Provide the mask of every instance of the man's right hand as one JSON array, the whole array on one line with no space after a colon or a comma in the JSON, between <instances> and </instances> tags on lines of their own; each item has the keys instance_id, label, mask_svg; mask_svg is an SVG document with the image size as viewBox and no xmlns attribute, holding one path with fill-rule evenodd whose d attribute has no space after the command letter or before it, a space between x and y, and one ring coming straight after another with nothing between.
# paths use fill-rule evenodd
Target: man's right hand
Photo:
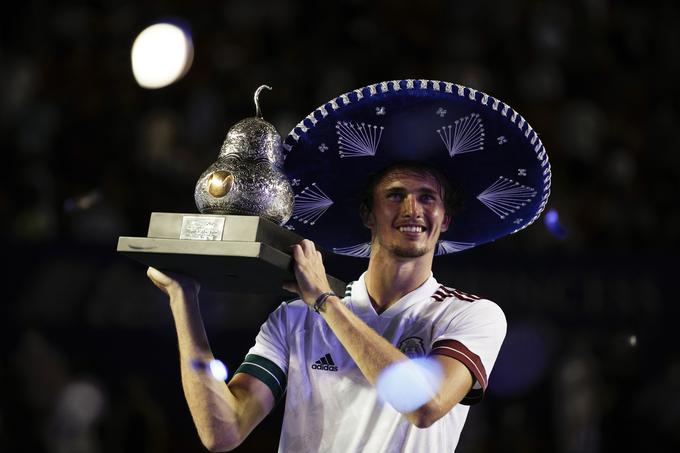
<instances>
[{"instance_id":1,"label":"man's right hand","mask_svg":"<svg viewBox=\"0 0 680 453\"><path fill-rule=\"evenodd\" d=\"M150 266L147 271L147 275L154 285L156 286L169 296L172 297L182 291L187 292L191 292L196 295L200 292L200 283L196 280L190 277L184 275L172 273L164 273Z\"/></svg>"}]
</instances>

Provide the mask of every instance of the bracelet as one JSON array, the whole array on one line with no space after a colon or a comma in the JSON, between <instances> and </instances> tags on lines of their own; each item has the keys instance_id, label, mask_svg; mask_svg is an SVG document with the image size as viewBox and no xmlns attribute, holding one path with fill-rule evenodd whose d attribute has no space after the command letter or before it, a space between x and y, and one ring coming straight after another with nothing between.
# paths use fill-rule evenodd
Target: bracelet
<instances>
[{"instance_id":1,"label":"bracelet","mask_svg":"<svg viewBox=\"0 0 680 453\"><path fill-rule=\"evenodd\" d=\"M332 296L336 296L336 294L332 291L328 291L330 292L325 292L319 295L316 300L313 306L313 308L316 312L320 314L320 310L322 310L328 297Z\"/></svg>"}]
</instances>

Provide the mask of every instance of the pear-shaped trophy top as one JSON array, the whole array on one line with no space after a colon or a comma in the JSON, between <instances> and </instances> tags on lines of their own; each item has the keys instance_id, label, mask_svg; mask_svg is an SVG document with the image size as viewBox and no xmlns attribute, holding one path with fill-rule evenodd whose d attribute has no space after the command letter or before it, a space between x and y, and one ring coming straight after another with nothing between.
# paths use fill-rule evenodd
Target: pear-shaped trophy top
<instances>
[{"instance_id":1,"label":"pear-shaped trophy top","mask_svg":"<svg viewBox=\"0 0 680 453\"><path fill-rule=\"evenodd\" d=\"M200 213L209 214L254 215L263 217L279 224L285 223L292 215L294 199L292 189L288 180L282 171L283 158L281 142L281 138L274 126L263 119L259 104L259 95L264 88L271 90L270 86L262 85L256 91L254 97L256 116L241 120L229 129L216 161L199 177L195 189L195 201Z\"/></svg>"}]
</instances>

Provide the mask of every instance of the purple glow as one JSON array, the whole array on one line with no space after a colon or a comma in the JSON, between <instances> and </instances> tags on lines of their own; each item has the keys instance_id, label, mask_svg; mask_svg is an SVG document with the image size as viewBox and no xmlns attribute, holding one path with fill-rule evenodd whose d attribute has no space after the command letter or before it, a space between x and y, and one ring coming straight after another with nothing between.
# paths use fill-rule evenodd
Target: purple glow
<instances>
[{"instance_id":1,"label":"purple glow","mask_svg":"<svg viewBox=\"0 0 680 453\"><path fill-rule=\"evenodd\" d=\"M557 210L553 208L547 211L544 217L544 223L549 232L554 236L560 239L566 238L567 232L565 228L560 224L559 220L559 216Z\"/></svg>"},{"instance_id":2,"label":"purple glow","mask_svg":"<svg viewBox=\"0 0 680 453\"><path fill-rule=\"evenodd\" d=\"M546 214L544 220L545 224L549 226L559 222L559 218L558 213L555 209L550 209Z\"/></svg>"}]
</instances>

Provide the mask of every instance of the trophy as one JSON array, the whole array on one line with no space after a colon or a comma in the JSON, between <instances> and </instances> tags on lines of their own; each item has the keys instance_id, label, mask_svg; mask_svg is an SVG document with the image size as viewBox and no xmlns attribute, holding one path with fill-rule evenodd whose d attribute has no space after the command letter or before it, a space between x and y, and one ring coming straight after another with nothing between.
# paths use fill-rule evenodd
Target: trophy
<instances>
[{"instance_id":1,"label":"trophy","mask_svg":"<svg viewBox=\"0 0 680 453\"><path fill-rule=\"evenodd\" d=\"M254 96L256 116L244 119L231 127L221 148L218 158L199 178L195 187L194 198L200 214L152 212L147 237L119 237L117 251L144 264L166 271L172 271L196 277L203 287L214 290L242 293L263 293L280 291L283 282L294 279L290 247L304 238L281 226L293 214L294 196L290 183L282 170L283 160L280 136L272 125L263 119L259 105L259 95L263 88L272 89L264 84L257 89ZM344 294L345 283L328 275L330 286L338 294Z\"/></svg>"}]
</instances>

